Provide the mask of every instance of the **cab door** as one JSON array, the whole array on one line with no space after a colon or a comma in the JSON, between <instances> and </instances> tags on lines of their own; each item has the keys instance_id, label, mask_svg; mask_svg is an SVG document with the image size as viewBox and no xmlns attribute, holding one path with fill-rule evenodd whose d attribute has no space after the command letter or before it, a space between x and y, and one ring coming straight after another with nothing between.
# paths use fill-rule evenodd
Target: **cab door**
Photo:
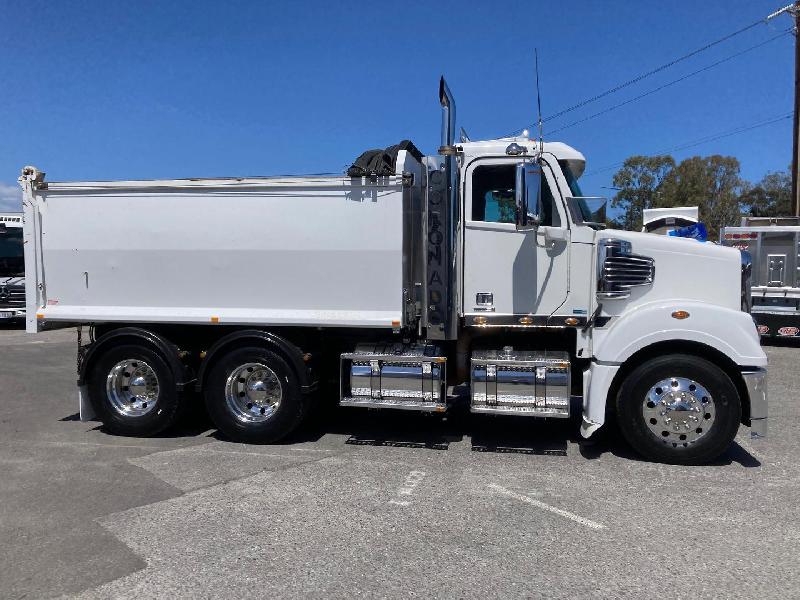
<instances>
[{"instance_id":1,"label":"cab door","mask_svg":"<svg viewBox=\"0 0 800 600\"><path fill-rule=\"evenodd\" d=\"M463 284L463 311L465 315L486 315L490 322L515 324L520 316L533 315L545 318L554 313L565 303L569 290L569 262L570 232L567 218L552 169L547 163L543 164L540 224L536 229L516 231L514 194L516 157L478 160L467 168L465 176L465 218Z\"/></svg>"}]
</instances>

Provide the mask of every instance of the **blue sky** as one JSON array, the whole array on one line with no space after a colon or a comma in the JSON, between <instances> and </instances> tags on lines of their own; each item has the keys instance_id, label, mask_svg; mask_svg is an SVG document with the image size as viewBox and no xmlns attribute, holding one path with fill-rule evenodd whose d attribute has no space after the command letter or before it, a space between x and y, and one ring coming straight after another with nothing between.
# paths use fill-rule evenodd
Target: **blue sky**
<instances>
[{"instance_id":1,"label":"blue sky","mask_svg":"<svg viewBox=\"0 0 800 600\"><path fill-rule=\"evenodd\" d=\"M621 1L527 2L327 2L79 1L0 1L0 208L16 203L16 178L22 165L35 164L52 180L181 177L341 172L361 151L411 138L426 154L436 152L439 136L438 77L444 73L457 100L458 122L476 140L504 135L535 120L534 46L539 48L543 114L547 116L766 16L789 0ZM554 136L580 149L589 160L583 190L608 195L614 168L596 172L634 154L648 154L787 113L792 109L793 36L785 36L715 68ZM740 158L744 178L758 181L767 171L785 169L791 160L791 119L674 153L678 159L696 154L729 154ZM628 88L547 124L552 129L592 114L773 37L792 25L785 14Z\"/></svg>"}]
</instances>

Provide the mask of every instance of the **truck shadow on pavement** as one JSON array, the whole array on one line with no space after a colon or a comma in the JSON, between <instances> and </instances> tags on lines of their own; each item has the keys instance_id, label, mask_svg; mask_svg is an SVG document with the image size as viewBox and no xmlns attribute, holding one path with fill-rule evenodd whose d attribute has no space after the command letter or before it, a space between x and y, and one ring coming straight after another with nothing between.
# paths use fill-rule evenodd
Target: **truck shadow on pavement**
<instances>
[{"instance_id":1,"label":"truck shadow on pavement","mask_svg":"<svg viewBox=\"0 0 800 600\"><path fill-rule=\"evenodd\" d=\"M639 462L650 462L635 453L615 430L605 432L600 431L597 439L585 440L580 444L580 455L589 460L599 459L603 454L610 453L618 457ZM725 453L712 462L697 466L705 467L712 466L725 466L736 463L746 468L760 467L762 463L735 440Z\"/></svg>"},{"instance_id":2,"label":"truck shadow on pavement","mask_svg":"<svg viewBox=\"0 0 800 600\"><path fill-rule=\"evenodd\" d=\"M345 441L347 445L398 447L421 450L447 451L451 444L467 441L474 452L491 453L566 456L569 444L577 445L580 456L588 460L596 460L607 454L638 462L648 462L633 451L613 426L599 432L590 440L584 440L580 434L580 411L574 411L571 419L542 419L526 417L479 415L472 415L466 406L457 406L446 414L348 408L325 404L295 432L275 445L291 445L317 442L329 434L349 436ZM160 438L190 438L205 435L224 442L231 441L214 428L199 398L192 404L200 410L189 410L179 422L155 437ZM735 441L719 459L705 466L723 466L735 463L747 468L760 467L761 462ZM61 422L79 420L78 413L61 418ZM105 432L104 428L99 424L93 429Z\"/></svg>"},{"instance_id":3,"label":"truck shadow on pavement","mask_svg":"<svg viewBox=\"0 0 800 600\"><path fill-rule=\"evenodd\" d=\"M451 444L468 441L472 451L483 452L565 455L573 426L566 420L544 420L528 418L471 414L463 403L450 409L446 414L409 412L392 410L369 410L339 407L334 405L324 407L300 430L288 438L285 443L315 442L327 434L347 435L346 444L353 445L387 446L447 450Z\"/></svg>"},{"instance_id":4,"label":"truck shadow on pavement","mask_svg":"<svg viewBox=\"0 0 800 600\"><path fill-rule=\"evenodd\" d=\"M473 452L487 452L566 456L569 444L577 445L580 455L587 460L596 460L607 454L638 462L648 462L633 451L613 426L599 433L595 439L585 440L580 434L580 411L573 411L574 418L566 419L535 419L528 417L473 415L463 406L450 411L447 415L427 414L331 407L284 442L288 444L317 441L327 433L350 435L346 443L353 445L387 446L447 450L451 443L468 441ZM728 450L717 459L706 466L724 466L736 463L746 468L760 467L762 463L735 440Z\"/></svg>"}]
</instances>

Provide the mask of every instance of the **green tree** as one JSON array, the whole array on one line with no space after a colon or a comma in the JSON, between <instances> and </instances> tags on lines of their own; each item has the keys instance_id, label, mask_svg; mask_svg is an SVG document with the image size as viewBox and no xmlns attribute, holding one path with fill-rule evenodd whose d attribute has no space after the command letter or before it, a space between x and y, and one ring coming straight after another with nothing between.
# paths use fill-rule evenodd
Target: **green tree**
<instances>
[{"instance_id":1,"label":"green tree","mask_svg":"<svg viewBox=\"0 0 800 600\"><path fill-rule=\"evenodd\" d=\"M753 216L772 217L791 215L793 210L791 198L791 174L787 172L770 172L766 175L754 186L749 187L742 195L740 200L745 210Z\"/></svg>"},{"instance_id":2,"label":"green tree","mask_svg":"<svg viewBox=\"0 0 800 600\"><path fill-rule=\"evenodd\" d=\"M624 162L623 167L613 176L613 185L619 190L611 202L612 207L623 211L612 224L622 229L635 230L641 230L643 210L658 206L658 197L663 180L672 170L675 166L675 161L670 155L659 156L631 156Z\"/></svg>"},{"instance_id":3,"label":"green tree","mask_svg":"<svg viewBox=\"0 0 800 600\"><path fill-rule=\"evenodd\" d=\"M740 195L746 187L739 175L740 165L736 158L717 155L705 157L695 156L682 161L664 177L656 205L662 207L687 206L698 206L700 219L707 227L710 239L717 239L721 226L737 224L741 213Z\"/></svg>"}]
</instances>

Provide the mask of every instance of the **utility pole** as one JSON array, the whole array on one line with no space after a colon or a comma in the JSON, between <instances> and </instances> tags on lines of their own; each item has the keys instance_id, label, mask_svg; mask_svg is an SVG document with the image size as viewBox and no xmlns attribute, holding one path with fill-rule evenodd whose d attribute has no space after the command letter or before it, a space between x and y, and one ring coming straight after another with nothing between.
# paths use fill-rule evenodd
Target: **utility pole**
<instances>
[{"instance_id":1,"label":"utility pole","mask_svg":"<svg viewBox=\"0 0 800 600\"><path fill-rule=\"evenodd\" d=\"M793 139L792 178L792 196L795 216L800 216L800 162L798 159L798 153L800 149L800 38L797 33L800 32L800 0L797 0L794 5L790 10L795 22L794 32L795 38L795 75L794 98Z\"/></svg>"},{"instance_id":2,"label":"utility pole","mask_svg":"<svg viewBox=\"0 0 800 600\"><path fill-rule=\"evenodd\" d=\"M800 150L800 0L796 0L793 4L789 4L767 16L763 22L767 23L776 17L785 13L793 17L794 21L795 51L795 75L794 98L793 141L793 148L791 172L792 190L792 203L794 215L800 217L800 161L798 157Z\"/></svg>"}]
</instances>

